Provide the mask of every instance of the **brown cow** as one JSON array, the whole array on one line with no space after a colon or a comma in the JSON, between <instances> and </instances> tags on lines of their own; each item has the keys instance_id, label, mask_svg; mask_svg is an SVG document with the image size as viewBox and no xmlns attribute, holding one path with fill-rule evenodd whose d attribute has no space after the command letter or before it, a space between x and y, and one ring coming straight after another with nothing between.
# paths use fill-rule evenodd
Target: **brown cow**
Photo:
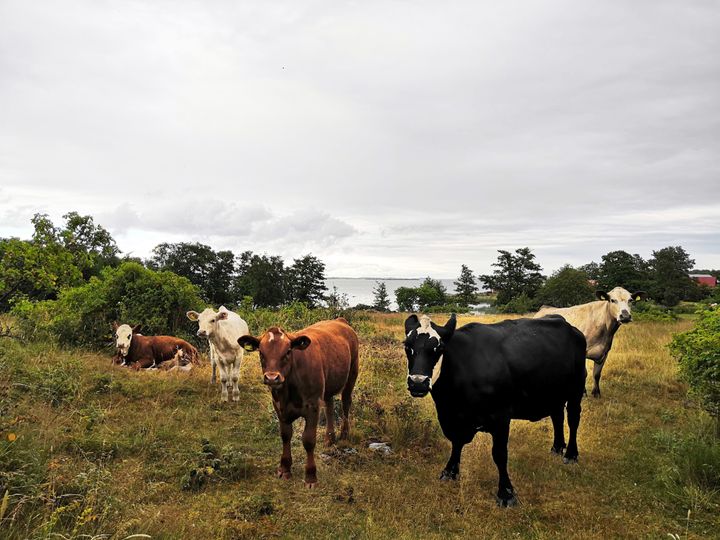
<instances>
[{"instance_id":1,"label":"brown cow","mask_svg":"<svg viewBox=\"0 0 720 540\"><path fill-rule=\"evenodd\" d=\"M277 474L279 478L287 479L291 477L292 458L291 454L292 422L302 416L305 420L305 428L301 438L307 454L305 469L305 485L310 488L318 484L314 454L320 402L324 402L327 422L325 442L328 446L335 441L333 399L336 394L341 393L343 414L340 439L347 438L349 433L349 416L353 388L357 378L359 368L357 335L345 319L339 318L331 321L321 321L295 333L288 333L278 327L271 327L259 338L249 335L238 338L238 343L248 351L259 350L264 382L270 389L275 410L279 420L283 449Z\"/></svg>"},{"instance_id":2,"label":"brown cow","mask_svg":"<svg viewBox=\"0 0 720 540\"><path fill-rule=\"evenodd\" d=\"M119 325L114 321L113 326L117 357L123 358L121 364L130 366L136 369L156 367L166 361L173 360L177 366L183 361L190 365L200 365L200 357L197 349L187 342L179 338L168 336L144 336L138 333L140 325L131 328L128 324Z\"/></svg>"}]
</instances>

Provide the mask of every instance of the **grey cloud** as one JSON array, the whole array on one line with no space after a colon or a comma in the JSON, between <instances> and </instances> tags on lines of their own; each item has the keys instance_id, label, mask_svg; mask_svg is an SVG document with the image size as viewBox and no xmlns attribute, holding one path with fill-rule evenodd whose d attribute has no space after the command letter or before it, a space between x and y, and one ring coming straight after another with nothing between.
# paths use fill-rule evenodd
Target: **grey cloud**
<instances>
[{"instance_id":1,"label":"grey cloud","mask_svg":"<svg viewBox=\"0 0 720 540\"><path fill-rule=\"evenodd\" d=\"M720 200L720 124L716 119L720 101L720 32L720 6L711 2L549 0L505 3L299 2L128 3L116 6L103 3L2 2L0 14L0 184L24 193L18 203L58 214L73 208L102 216L134 247L157 237L190 238L258 251L262 246L288 253L310 248L327 260L331 272L453 275L462 262L488 267L498 247L536 246L547 267L599 257L606 249L624 248L645 254L670 242L693 245L700 266L720 265L714 238L703 231L718 224L711 214ZM6 212L5 229L23 216Z\"/></svg>"}]
</instances>

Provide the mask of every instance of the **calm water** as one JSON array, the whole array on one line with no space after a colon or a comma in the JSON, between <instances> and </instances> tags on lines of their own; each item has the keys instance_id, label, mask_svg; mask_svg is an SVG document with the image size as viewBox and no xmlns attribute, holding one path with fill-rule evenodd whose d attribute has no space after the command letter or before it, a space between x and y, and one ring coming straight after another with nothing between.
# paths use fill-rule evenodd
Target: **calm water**
<instances>
[{"instance_id":1,"label":"calm water","mask_svg":"<svg viewBox=\"0 0 720 540\"><path fill-rule=\"evenodd\" d=\"M386 286L391 303L391 309L397 309L397 305L395 302L395 290L400 287L419 287L424 279L380 279L358 278L327 278L326 285L330 293L335 286L340 293L347 294L349 302L351 306L362 304L372 305L374 300L373 290L376 286L378 282L384 282ZM455 289L453 283L454 279L444 279L440 280L450 294L455 294Z\"/></svg>"}]
</instances>

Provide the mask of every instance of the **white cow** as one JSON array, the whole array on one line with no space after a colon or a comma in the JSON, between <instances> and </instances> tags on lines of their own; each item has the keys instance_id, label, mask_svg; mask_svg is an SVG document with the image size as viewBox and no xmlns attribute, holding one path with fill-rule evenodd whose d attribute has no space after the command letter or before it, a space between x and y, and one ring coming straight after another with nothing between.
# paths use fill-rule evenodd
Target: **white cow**
<instances>
[{"instance_id":1,"label":"white cow","mask_svg":"<svg viewBox=\"0 0 720 540\"><path fill-rule=\"evenodd\" d=\"M229 400L229 390L232 386L232 401L239 401L239 394L238 382L240 366L245 351L238 343L239 338L250 333L247 323L237 314L221 306L217 312L210 308L206 308L202 313L191 311L187 312L187 316L190 320L199 322L198 337L204 337L208 339L210 348L210 359L213 371L213 383L215 379L216 364L219 368L221 383L221 398L225 401Z\"/></svg>"}]
</instances>

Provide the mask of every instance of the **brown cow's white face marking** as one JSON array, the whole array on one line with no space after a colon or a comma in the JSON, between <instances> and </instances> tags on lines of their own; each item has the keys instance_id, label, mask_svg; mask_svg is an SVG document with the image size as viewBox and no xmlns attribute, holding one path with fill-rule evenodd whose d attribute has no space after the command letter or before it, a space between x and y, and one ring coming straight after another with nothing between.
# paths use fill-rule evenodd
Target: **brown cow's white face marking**
<instances>
[{"instance_id":1,"label":"brown cow's white face marking","mask_svg":"<svg viewBox=\"0 0 720 540\"><path fill-rule=\"evenodd\" d=\"M622 324L632 322L631 305L633 301L632 294L622 287L616 287L607 293L607 301L611 315L618 322Z\"/></svg>"},{"instance_id":2,"label":"brown cow's white face marking","mask_svg":"<svg viewBox=\"0 0 720 540\"><path fill-rule=\"evenodd\" d=\"M120 353L123 357L127 356L132 339L132 329L128 324L123 324L118 327L115 331L114 337L116 347Z\"/></svg>"}]
</instances>

